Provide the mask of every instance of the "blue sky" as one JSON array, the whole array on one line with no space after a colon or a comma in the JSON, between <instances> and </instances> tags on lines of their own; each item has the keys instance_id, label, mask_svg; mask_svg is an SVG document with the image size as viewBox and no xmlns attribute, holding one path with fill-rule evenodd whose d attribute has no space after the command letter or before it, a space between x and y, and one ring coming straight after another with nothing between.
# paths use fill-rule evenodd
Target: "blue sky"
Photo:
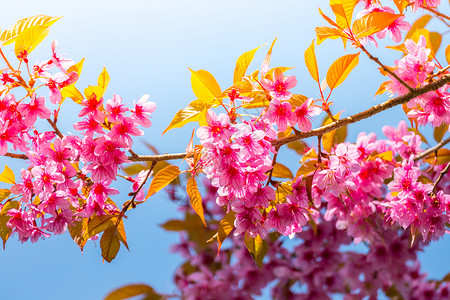
<instances>
[{"instance_id":1,"label":"blue sky","mask_svg":"<svg viewBox=\"0 0 450 300\"><path fill-rule=\"evenodd\" d=\"M77 86L82 89L88 84L94 84L104 65L112 78L105 97L110 98L114 92L126 101L131 102L146 93L158 105L152 120L153 126L144 132L146 136L136 139L136 153L147 154L143 142L154 144L162 153L180 152L184 150L189 139L193 126L173 130L161 137L162 132L176 112L195 99L190 86L190 69L207 69L214 75L223 89L231 85L235 61L242 53L278 38L272 57L272 66L296 66L289 74L297 76L298 84L294 92L317 98L317 87L304 66L303 53L315 37L314 27L325 25L318 13L318 6L328 12L327 1L202 0L135 1L63 1L45 0L40 1L10 1L2 6L0 28L4 30L21 18L39 14L65 16L52 26L49 35L30 58L31 62L49 57L51 40L58 39L61 52L77 61L86 58L82 75ZM164 232L158 225L177 216L176 207L161 192L131 212L125 224L130 250L122 249L112 264L102 263L99 244L89 243L82 254L67 234L31 244L21 244L13 236L0 255L0 279L1 299L101 299L108 291L123 284L141 282L150 284L160 291L169 293L173 291L172 273L181 260L178 256L169 253L169 248L177 239L177 234ZM384 95L373 100L373 95L384 78L380 76L375 64L361 55L359 65L334 94L335 112L345 109L344 114L349 116L384 100ZM446 254L450 241L446 239L429 247L422 257L424 268L432 277L441 277L449 271L450 263ZM397 109L349 127L349 140L354 141L359 131L375 131L381 138L381 125L397 125L403 112ZM345 54L341 41L327 41L316 48L322 79L328 67L336 58ZM62 109L65 122L60 125L63 132L72 131L74 104ZM370 48L389 65L399 56L392 50ZM268 46L258 51L250 70L259 68ZM18 172L22 165L0 157L0 168L7 164ZM126 196L129 186L120 182L116 187ZM348 48L346 53L355 53L354 49ZM443 45L449 44L444 38Z\"/></svg>"}]
</instances>

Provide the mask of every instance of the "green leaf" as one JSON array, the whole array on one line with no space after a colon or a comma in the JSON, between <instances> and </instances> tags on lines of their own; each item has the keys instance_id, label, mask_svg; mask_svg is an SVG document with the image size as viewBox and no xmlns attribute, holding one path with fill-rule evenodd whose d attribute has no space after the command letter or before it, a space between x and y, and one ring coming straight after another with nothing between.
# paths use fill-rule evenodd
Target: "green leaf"
<instances>
[{"instance_id":1,"label":"green leaf","mask_svg":"<svg viewBox=\"0 0 450 300\"><path fill-rule=\"evenodd\" d=\"M165 298L156 292L155 292L153 288L145 284L133 284L121 287L111 292L106 296L104 300L122 300L138 296L144 296L143 300L157 300Z\"/></svg>"},{"instance_id":2,"label":"green leaf","mask_svg":"<svg viewBox=\"0 0 450 300\"><path fill-rule=\"evenodd\" d=\"M8 201L2 208L0 212L0 237L2 238L3 242L3 249L5 249L5 245L11 234L12 230L8 227L6 225L9 220L11 217L6 215L9 210L12 209L18 209L20 205L18 201Z\"/></svg>"},{"instance_id":3,"label":"green leaf","mask_svg":"<svg viewBox=\"0 0 450 300\"><path fill-rule=\"evenodd\" d=\"M118 237L117 236L117 227L115 226L111 226L105 230L102 236L100 241L100 245L102 252L102 256L106 261L110 263L116 256L119 250L120 246L120 242Z\"/></svg>"},{"instance_id":4,"label":"green leaf","mask_svg":"<svg viewBox=\"0 0 450 300\"><path fill-rule=\"evenodd\" d=\"M219 85L213 75L207 71L203 70L193 71L191 70L192 74L191 75L191 83L194 94L198 97L198 99L206 103L213 103L217 97L219 97L222 93Z\"/></svg>"},{"instance_id":5,"label":"green leaf","mask_svg":"<svg viewBox=\"0 0 450 300\"><path fill-rule=\"evenodd\" d=\"M194 177L192 177L188 179L186 191L190 199L190 203L192 207L197 214L200 218L205 226L206 228L207 226L205 220L203 207L202 204L202 200L201 195L198 189L197 184Z\"/></svg>"},{"instance_id":6,"label":"green leaf","mask_svg":"<svg viewBox=\"0 0 450 300\"><path fill-rule=\"evenodd\" d=\"M21 32L28 28L32 26L41 25L47 27L49 27L63 16L57 17L53 17L42 15L37 15L35 16L22 19L17 22L10 28L2 33L0 37L0 41L6 46L14 42Z\"/></svg>"},{"instance_id":7,"label":"green leaf","mask_svg":"<svg viewBox=\"0 0 450 300\"><path fill-rule=\"evenodd\" d=\"M330 67L327 73L326 77L326 81L331 90L340 85L346 78L353 69L355 68L359 61L359 53L353 54L346 55L337 59Z\"/></svg>"},{"instance_id":8,"label":"green leaf","mask_svg":"<svg viewBox=\"0 0 450 300\"><path fill-rule=\"evenodd\" d=\"M258 47L250 51L244 53L238 58L234 72L233 80L233 84L238 82L242 80L242 77L244 77L247 70L254 57L255 52L261 47Z\"/></svg>"},{"instance_id":9,"label":"green leaf","mask_svg":"<svg viewBox=\"0 0 450 300\"><path fill-rule=\"evenodd\" d=\"M15 176L12 170L6 165L4 170L0 175L0 182L2 182L10 184L15 184Z\"/></svg>"},{"instance_id":10,"label":"green leaf","mask_svg":"<svg viewBox=\"0 0 450 300\"><path fill-rule=\"evenodd\" d=\"M162 189L166 186L173 180L178 177L178 176L181 172L178 167L179 166L169 165L160 171L156 174L152 181L147 195L144 200L146 200L153 195Z\"/></svg>"},{"instance_id":11,"label":"green leaf","mask_svg":"<svg viewBox=\"0 0 450 300\"><path fill-rule=\"evenodd\" d=\"M258 234L255 239L251 237L246 234L245 234L244 238L244 242L246 246L252 257L258 266L258 267L262 268L263 262L264 257L267 252L268 248L267 244Z\"/></svg>"}]
</instances>

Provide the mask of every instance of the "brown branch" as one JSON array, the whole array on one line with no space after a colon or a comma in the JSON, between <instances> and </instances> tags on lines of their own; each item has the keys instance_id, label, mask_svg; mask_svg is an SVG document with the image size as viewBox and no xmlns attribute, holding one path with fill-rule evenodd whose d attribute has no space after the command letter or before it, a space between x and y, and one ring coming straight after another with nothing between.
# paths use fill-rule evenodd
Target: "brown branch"
<instances>
[{"instance_id":1,"label":"brown branch","mask_svg":"<svg viewBox=\"0 0 450 300\"><path fill-rule=\"evenodd\" d=\"M279 147L275 147L275 151L276 151L274 155L272 163L272 167L270 171L269 170L269 174L266 185L267 186L268 186L270 182L271 184L272 178L273 170L276 163L277 155L278 155Z\"/></svg>"},{"instance_id":2,"label":"brown branch","mask_svg":"<svg viewBox=\"0 0 450 300\"><path fill-rule=\"evenodd\" d=\"M46 120L48 121L48 122L52 127L53 129L60 139L63 139L64 136L63 135L57 127L55 122L53 122L50 118Z\"/></svg>"},{"instance_id":3,"label":"brown branch","mask_svg":"<svg viewBox=\"0 0 450 300\"><path fill-rule=\"evenodd\" d=\"M434 9L427 6L423 6L422 8L429 11L430 12L434 13L436 16L446 19L450 21L450 17L445 14L442 13Z\"/></svg>"},{"instance_id":4,"label":"brown branch","mask_svg":"<svg viewBox=\"0 0 450 300\"><path fill-rule=\"evenodd\" d=\"M449 137L446 139L441 141L441 142L434 146L417 155L414 157L414 161L417 161L425 157L434 152L435 152L447 144L450 143L450 137Z\"/></svg>"},{"instance_id":5,"label":"brown branch","mask_svg":"<svg viewBox=\"0 0 450 300\"><path fill-rule=\"evenodd\" d=\"M380 62L378 58L373 56L367 51L363 45L361 45L360 48L368 57L376 63L381 66L382 69L393 77L400 83L410 91L408 92L413 92L414 90L414 89L401 79L393 72L383 64Z\"/></svg>"},{"instance_id":6,"label":"brown branch","mask_svg":"<svg viewBox=\"0 0 450 300\"><path fill-rule=\"evenodd\" d=\"M151 161L155 162L162 161L178 159L184 159L193 156L193 154L183 153L176 153L172 154L152 155L144 155L130 156L129 155L128 160L136 162L141 161Z\"/></svg>"},{"instance_id":7,"label":"brown branch","mask_svg":"<svg viewBox=\"0 0 450 300\"><path fill-rule=\"evenodd\" d=\"M435 182L432 190L431 195L435 195L436 193L437 186L443 177L449 172L450 168L450 162L449 162L444 169L440 172L439 176Z\"/></svg>"},{"instance_id":8,"label":"brown branch","mask_svg":"<svg viewBox=\"0 0 450 300\"><path fill-rule=\"evenodd\" d=\"M326 133L347 125L351 124L370 117L374 115L398 105L405 103L420 95L436 90L446 84L450 83L450 75L444 75L443 77L421 88L414 89L407 94L390 99L380 104L374 106L362 112L336 121L332 123L310 131L296 134L283 138L277 139L272 141L272 146L278 147L291 142L305 138L322 135Z\"/></svg>"},{"instance_id":9,"label":"brown branch","mask_svg":"<svg viewBox=\"0 0 450 300\"><path fill-rule=\"evenodd\" d=\"M20 154L10 153L8 152L4 154L4 156L13 158L25 160L29 159L30 158L26 155L24 154Z\"/></svg>"}]
</instances>

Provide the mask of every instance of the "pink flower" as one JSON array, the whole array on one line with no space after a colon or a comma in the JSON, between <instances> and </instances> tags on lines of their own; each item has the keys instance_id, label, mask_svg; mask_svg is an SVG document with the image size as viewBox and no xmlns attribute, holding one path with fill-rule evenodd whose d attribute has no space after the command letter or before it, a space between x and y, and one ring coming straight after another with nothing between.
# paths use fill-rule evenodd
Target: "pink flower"
<instances>
[{"instance_id":1,"label":"pink flower","mask_svg":"<svg viewBox=\"0 0 450 300\"><path fill-rule=\"evenodd\" d=\"M299 129L304 132L309 131L311 130L312 126L312 117L320 114L322 110L321 109L321 108L313 104L314 100L311 98L307 100L303 103L303 104L295 109L294 113Z\"/></svg>"},{"instance_id":2,"label":"pink flower","mask_svg":"<svg viewBox=\"0 0 450 300\"><path fill-rule=\"evenodd\" d=\"M269 93L274 99L283 100L289 100L292 94L287 90L296 86L297 82L295 76L289 76L285 77L280 69L276 68L273 72L273 81L266 79L261 79L261 83L264 88L269 91Z\"/></svg>"},{"instance_id":3,"label":"pink flower","mask_svg":"<svg viewBox=\"0 0 450 300\"><path fill-rule=\"evenodd\" d=\"M112 128L110 132L107 134L112 140L116 140L122 142L126 144L128 148L131 148L133 142L131 136L139 136L143 135L143 131L140 131L142 130L136 128L137 125L134 120L128 117L125 117L120 123L116 123Z\"/></svg>"},{"instance_id":4,"label":"pink flower","mask_svg":"<svg viewBox=\"0 0 450 300\"><path fill-rule=\"evenodd\" d=\"M18 105L17 109L24 117L24 124L31 127L35 123L38 116L42 119L48 119L51 114L50 110L45 106L45 98L43 97L36 98L36 94L33 94L31 102L29 104L21 103Z\"/></svg>"},{"instance_id":5,"label":"pink flower","mask_svg":"<svg viewBox=\"0 0 450 300\"><path fill-rule=\"evenodd\" d=\"M154 112L156 108L156 104L153 102L148 102L148 100L150 96L146 94L141 97L135 105L135 107L133 111L132 109L131 117L136 123L146 128L150 127L151 126L151 122L149 118L149 115Z\"/></svg>"},{"instance_id":6,"label":"pink flower","mask_svg":"<svg viewBox=\"0 0 450 300\"><path fill-rule=\"evenodd\" d=\"M275 123L278 127L278 131L284 132L287 128L288 124L295 124L296 120L290 103L288 102L281 102L277 99L274 99L270 102L268 111L266 112L266 116L270 122Z\"/></svg>"},{"instance_id":7,"label":"pink flower","mask_svg":"<svg viewBox=\"0 0 450 300\"><path fill-rule=\"evenodd\" d=\"M211 139L213 143L216 142L224 138L228 138L231 134L230 130L229 119L228 115L222 113L217 116L214 111L208 109L206 116L206 121L209 126L203 126L198 129L196 135L202 140L207 140Z\"/></svg>"},{"instance_id":8,"label":"pink flower","mask_svg":"<svg viewBox=\"0 0 450 300\"><path fill-rule=\"evenodd\" d=\"M112 123L116 123L121 122L124 118L124 113L129 110L122 103L122 99L119 95L113 94L113 98L108 100L106 104L105 110L108 115L107 116L107 120Z\"/></svg>"},{"instance_id":9,"label":"pink flower","mask_svg":"<svg viewBox=\"0 0 450 300\"><path fill-rule=\"evenodd\" d=\"M54 190L53 184L57 183L61 183L65 180L64 176L57 171L57 164L52 161L43 168L38 166L32 168L31 173L35 177L34 186L34 192L37 194L43 191L45 195Z\"/></svg>"}]
</instances>

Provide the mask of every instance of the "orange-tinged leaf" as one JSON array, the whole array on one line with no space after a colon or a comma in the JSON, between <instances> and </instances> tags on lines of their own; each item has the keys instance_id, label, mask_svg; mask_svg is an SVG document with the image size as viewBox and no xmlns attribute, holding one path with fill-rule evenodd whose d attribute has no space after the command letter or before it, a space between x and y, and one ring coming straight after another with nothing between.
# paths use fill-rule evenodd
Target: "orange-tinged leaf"
<instances>
[{"instance_id":1,"label":"orange-tinged leaf","mask_svg":"<svg viewBox=\"0 0 450 300\"><path fill-rule=\"evenodd\" d=\"M75 103L82 104L82 102L84 98L80 91L73 85L75 84L71 84L71 85L65 87L61 89L61 96L63 100L66 98L71 98Z\"/></svg>"},{"instance_id":2,"label":"orange-tinged leaf","mask_svg":"<svg viewBox=\"0 0 450 300\"><path fill-rule=\"evenodd\" d=\"M213 106L199 99L193 101L185 108L177 112L177 113L169 125L164 131L163 134L170 130L174 128L179 128L190 122L196 122L201 121L201 114L206 115L207 110Z\"/></svg>"},{"instance_id":3,"label":"orange-tinged leaf","mask_svg":"<svg viewBox=\"0 0 450 300\"><path fill-rule=\"evenodd\" d=\"M331 90L340 85L346 78L353 69L355 68L359 61L359 53L353 54L346 55L337 59L330 67L327 73L326 77L326 81Z\"/></svg>"},{"instance_id":4,"label":"orange-tinged leaf","mask_svg":"<svg viewBox=\"0 0 450 300\"><path fill-rule=\"evenodd\" d=\"M335 28L339 28L339 25L326 15L324 14L320 8L319 7L319 12L322 17L332 26L337 27Z\"/></svg>"},{"instance_id":5,"label":"orange-tinged leaf","mask_svg":"<svg viewBox=\"0 0 450 300\"><path fill-rule=\"evenodd\" d=\"M431 49L430 58L431 58L435 55L440 45L441 40L442 38L439 34L432 32L430 33L427 29L423 28L419 29L416 29L412 35L411 34L411 39L417 44L420 37L420 36L424 36L426 40L427 44L427 48Z\"/></svg>"},{"instance_id":6,"label":"orange-tinged leaf","mask_svg":"<svg viewBox=\"0 0 450 300\"><path fill-rule=\"evenodd\" d=\"M319 82L319 75L317 62L315 53L314 44L314 39L311 44L307 49L304 54L305 62L309 72L313 79L317 82Z\"/></svg>"},{"instance_id":7,"label":"orange-tinged leaf","mask_svg":"<svg viewBox=\"0 0 450 300\"><path fill-rule=\"evenodd\" d=\"M220 222L218 229L217 237L218 243L218 251L220 251L220 248L223 243L225 239L234 228L235 215L234 211L230 210L223 218Z\"/></svg>"},{"instance_id":8,"label":"orange-tinged leaf","mask_svg":"<svg viewBox=\"0 0 450 300\"><path fill-rule=\"evenodd\" d=\"M446 47L445 51L445 55L447 63L450 64L450 44Z\"/></svg>"},{"instance_id":9,"label":"orange-tinged leaf","mask_svg":"<svg viewBox=\"0 0 450 300\"><path fill-rule=\"evenodd\" d=\"M11 193L11 191L7 189L0 189L0 202L7 198Z\"/></svg>"},{"instance_id":10,"label":"orange-tinged leaf","mask_svg":"<svg viewBox=\"0 0 450 300\"><path fill-rule=\"evenodd\" d=\"M22 19L15 23L12 27L5 31L0 35L0 40L4 45L8 45L14 42L21 32L28 28L32 26L41 25L47 27L49 27L63 16L56 17L52 17L43 15L37 15L35 16Z\"/></svg>"},{"instance_id":11,"label":"orange-tinged leaf","mask_svg":"<svg viewBox=\"0 0 450 300\"><path fill-rule=\"evenodd\" d=\"M429 38L430 40L431 46L430 44L431 52L435 55L438 51L440 47L442 40L442 36L440 33L436 32L430 32Z\"/></svg>"},{"instance_id":12,"label":"orange-tinged leaf","mask_svg":"<svg viewBox=\"0 0 450 300\"><path fill-rule=\"evenodd\" d=\"M2 182L10 184L15 184L15 176L12 170L6 165L5 166L4 170L0 175L0 182Z\"/></svg>"},{"instance_id":13,"label":"orange-tinged leaf","mask_svg":"<svg viewBox=\"0 0 450 300\"><path fill-rule=\"evenodd\" d=\"M394 156L393 157L393 152L389 150L375 155L370 158L373 159L379 158L386 161L392 161Z\"/></svg>"},{"instance_id":14,"label":"orange-tinged leaf","mask_svg":"<svg viewBox=\"0 0 450 300\"><path fill-rule=\"evenodd\" d=\"M324 40L329 38L332 39L336 39L341 37L346 38L348 37L340 30L335 28L334 28L323 26L321 27L316 27L315 30L317 38L317 44L320 45Z\"/></svg>"},{"instance_id":15,"label":"orange-tinged leaf","mask_svg":"<svg viewBox=\"0 0 450 300\"><path fill-rule=\"evenodd\" d=\"M97 82L98 86L102 88L103 90L103 92L102 97L106 90L110 81L110 77L105 67L104 67L101 73L98 78Z\"/></svg>"},{"instance_id":16,"label":"orange-tinged leaf","mask_svg":"<svg viewBox=\"0 0 450 300\"><path fill-rule=\"evenodd\" d=\"M248 67L252 61L255 53L261 46L249 51L244 53L238 58L234 72L233 80L233 84L238 82L242 80L242 77L244 77Z\"/></svg>"},{"instance_id":17,"label":"orange-tinged leaf","mask_svg":"<svg viewBox=\"0 0 450 300\"><path fill-rule=\"evenodd\" d=\"M138 296L142 296L145 298L139 298L145 300L154 300L165 299L156 292L155 292L153 288L145 284L130 284L132 285L127 285L119 288L111 292L106 296L104 300L122 300Z\"/></svg>"},{"instance_id":18,"label":"orange-tinged leaf","mask_svg":"<svg viewBox=\"0 0 450 300\"><path fill-rule=\"evenodd\" d=\"M386 48L402 52L405 54L407 53L407 50L404 44L398 44L400 45L390 46L386 46Z\"/></svg>"},{"instance_id":19,"label":"orange-tinged leaf","mask_svg":"<svg viewBox=\"0 0 450 300\"><path fill-rule=\"evenodd\" d=\"M397 19L402 16L401 15L384 12L372 12L355 21L352 26L352 32L357 38L361 38L369 36L380 31L384 29L393 23Z\"/></svg>"},{"instance_id":20,"label":"orange-tinged leaf","mask_svg":"<svg viewBox=\"0 0 450 300\"><path fill-rule=\"evenodd\" d=\"M434 131L434 138L438 143L441 142L443 137L448 130L449 128L449 124L446 124L444 123L440 126L435 128Z\"/></svg>"},{"instance_id":21,"label":"orange-tinged leaf","mask_svg":"<svg viewBox=\"0 0 450 300\"><path fill-rule=\"evenodd\" d=\"M111 227L107 228L102 235L100 242L100 246L102 251L102 256L106 261L110 263L116 256L118 252L120 247L120 243L119 239L117 235L117 231L115 225Z\"/></svg>"},{"instance_id":22,"label":"orange-tinged leaf","mask_svg":"<svg viewBox=\"0 0 450 300\"><path fill-rule=\"evenodd\" d=\"M221 90L219 85L213 75L207 71L203 70L193 71L191 70L192 74L191 75L191 83L194 94L198 97L198 99L206 103L213 103L215 99L221 95Z\"/></svg>"},{"instance_id":23,"label":"orange-tinged leaf","mask_svg":"<svg viewBox=\"0 0 450 300\"><path fill-rule=\"evenodd\" d=\"M95 235L104 231L108 228L114 226L117 220L117 217L113 215L104 215L102 216L95 216L88 222L87 227L84 233L83 234L83 239L87 240Z\"/></svg>"},{"instance_id":24,"label":"orange-tinged leaf","mask_svg":"<svg viewBox=\"0 0 450 300\"><path fill-rule=\"evenodd\" d=\"M97 85L95 86L91 86L89 85L86 89L85 87L84 93L87 98L92 98L94 93L97 99L98 99L103 96L109 83L110 79L109 75L106 70L106 68L103 68L103 69L99 76L97 80Z\"/></svg>"},{"instance_id":25,"label":"orange-tinged leaf","mask_svg":"<svg viewBox=\"0 0 450 300\"><path fill-rule=\"evenodd\" d=\"M323 149L324 149L329 153L331 153L331 149L338 144L342 143L345 141L347 134L347 126L344 126L337 129L327 133L322 136L322 143ZM327 116L322 124L322 126L327 125L333 123L332 119ZM334 119L338 120L340 117L340 111L338 114L334 115Z\"/></svg>"},{"instance_id":26,"label":"orange-tinged leaf","mask_svg":"<svg viewBox=\"0 0 450 300\"><path fill-rule=\"evenodd\" d=\"M181 172L178 167L179 166L169 165L158 172L153 179L150 185L148 193L144 200L146 200L169 184L173 180L178 177Z\"/></svg>"},{"instance_id":27,"label":"orange-tinged leaf","mask_svg":"<svg viewBox=\"0 0 450 300\"><path fill-rule=\"evenodd\" d=\"M440 150L439 148L437 155L436 155L433 153L425 157L425 161L430 164L442 165L447 163L450 162L450 151L449 149L441 148Z\"/></svg>"},{"instance_id":28,"label":"orange-tinged leaf","mask_svg":"<svg viewBox=\"0 0 450 300\"><path fill-rule=\"evenodd\" d=\"M378 95L380 95L386 92L387 90L387 86L390 82L391 81L386 81L382 83L378 89L375 94L375 98Z\"/></svg>"},{"instance_id":29,"label":"orange-tinged leaf","mask_svg":"<svg viewBox=\"0 0 450 300\"><path fill-rule=\"evenodd\" d=\"M245 96L253 98L254 99L242 105L242 108L246 108L248 109L255 108L268 107L270 103L270 97L268 98L264 92L258 91L257 91L250 93L245 95Z\"/></svg>"},{"instance_id":30,"label":"orange-tinged leaf","mask_svg":"<svg viewBox=\"0 0 450 300\"><path fill-rule=\"evenodd\" d=\"M280 163L276 163L274 167L273 166L272 175L274 177L290 179L293 179L294 177L292 173L289 168Z\"/></svg>"},{"instance_id":31,"label":"orange-tinged leaf","mask_svg":"<svg viewBox=\"0 0 450 300\"><path fill-rule=\"evenodd\" d=\"M27 55L33 51L45 38L48 35L49 31L48 27L41 25L36 25L27 28L22 31L18 36L16 40L15 47L15 55L20 59L24 53Z\"/></svg>"},{"instance_id":32,"label":"orange-tinged leaf","mask_svg":"<svg viewBox=\"0 0 450 300\"><path fill-rule=\"evenodd\" d=\"M80 77L81 73L85 59L86 58L82 58L77 64L73 65L67 69L67 73L74 72L76 72Z\"/></svg>"},{"instance_id":33,"label":"orange-tinged leaf","mask_svg":"<svg viewBox=\"0 0 450 300\"><path fill-rule=\"evenodd\" d=\"M312 173L317 169L316 164L318 163L317 160L313 159L314 160L309 160L303 163L298 170L295 176L296 178L300 176L305 176Z\"/></svg>"},{"instance_id":34,"label":"orange-tinged leaf","mask_svg":"<svg viewBox=\"0 0 450 300\"><path fill-rule=\"evenodd\" d=\"M432 18L432 16L430 15L423 15L412 24L411 28L408 32L405 37L405 40L410 38L414 32L418 29L420 29L425 28L425 27Z\"/></svg>"},{"instance_id":35,"label":"orange-tinged leaf","mask_svg":"<svg viewBox=\"0 0 450 300\"><path fill-rule=\"evenodd\" d=\"M264 257L267 252L268 248L267 244L258 234L255 238L251 237L246 233L244 237L244 242L253 259L260 268L262 267Z\"/></svg>"},{"instance_id":36,"label":"orange-tinged leaf","mask_svg":"<svg viewBox=\"0 0 450 300\"><path fill-rule=\"evenodd\" d=\"M343 29L349 28L351 23L352 19L353 12L358 0L330 0L330 4L329 4L333 11L336 17L336 24Z\"/></svg>"},{"instance_id":37,"label":"orange-tinged leaf","mask_svg":"<svg viewBox=\"0 0 450 300\"><path fill-rule=\"evenodd\" d=\"M82 220L73 222L73 224L68 226L68 230L74 242L79 246L81 251L83 251L84 245L85 245L87 241L88 240L83 237L83 233L84 233L87 227L88 221L88 219L84 218Z\"/></svg>"},{"instance_id":38,"label":"orange-tinged leaf","mask_svg":"<svg viewBox=\"0 0 450 300\"><path fill-rule=\"evenodd\" d=\"M207 226L205 220L203 208L201 195L198 189L197 184L194 177L192 177L188 179L186 191L190 199L190 203L192 207L197 214L200 218L205 226L206 228Z\"/></svg>"},{"instance_id":39,"label":"orange-tinged leaf","mask_svg":"<svg viewBox=\"0 0 450 300\"><path fill-rule=\"evenodd\" d=\"M400 13L403 13L404 9L409 5L409 0L394 0L394 2L398 9Z\"/></svg>"},{"instance_id":40,"label":"orange-tinged leaf","mask_svg":"<svg viewBox=\"0 0 450 300\"><path fill-rule=\"evenodd\" d=\"M117 226L117 236L120 242L125 245L125 246L129 251L129 248L127 242L125 229L123 219L122 219Z\"/></svg>"}]
</instances>

